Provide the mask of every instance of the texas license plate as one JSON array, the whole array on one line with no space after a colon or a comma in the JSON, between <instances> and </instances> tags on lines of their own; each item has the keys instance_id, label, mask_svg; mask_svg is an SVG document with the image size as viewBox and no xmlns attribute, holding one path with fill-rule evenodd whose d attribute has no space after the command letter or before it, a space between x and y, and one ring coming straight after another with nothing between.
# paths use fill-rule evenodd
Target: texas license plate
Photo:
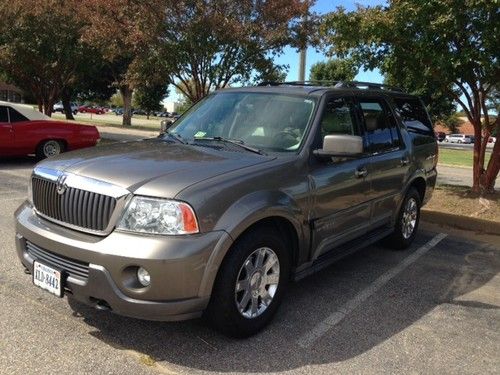
<instances>
[{"instance_id":1,"label":"texas license plate","mask_svg":"<svg viewBox=\"0 0 500 375\"><path fill-rule=\"evenodd\" d=\"M44 264L34 261L33 284L59 297L62 297L62 288L61 284L62 280L61 273L60 271L53 268Z\"/></svg>"}]
</instances>

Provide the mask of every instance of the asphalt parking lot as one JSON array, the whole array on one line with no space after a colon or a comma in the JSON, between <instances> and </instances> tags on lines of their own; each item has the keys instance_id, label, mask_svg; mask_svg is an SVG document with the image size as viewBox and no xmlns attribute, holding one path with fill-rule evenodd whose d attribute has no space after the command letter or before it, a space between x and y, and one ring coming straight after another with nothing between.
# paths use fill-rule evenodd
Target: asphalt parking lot
<instances>
[{"instance_id":1,"label":"asphalt parking lot","mask_svg":"<svg viewBox=\"0 0 500 375\"><path fill-rule=\"evenodd\" d=\"M371 246L293 285L276 319L264 332L246 340L234 340L223 337L209 328L200 320L176 323L149 322L131 319L91 309L77 303L54 297L32 285L30 276L25 275L15 254L13 212L25 198L27 179L34 162L31 158L0 161L0 373L11 374L91 374L260 373L282 372L318 374L349 373L443 373L500 373L500 240L490 237L483 243L484 237L469 233L465 235L437 227L423 227L411 249L403 252L390 251L378 246Z\"/></svg>"}]
</instances>

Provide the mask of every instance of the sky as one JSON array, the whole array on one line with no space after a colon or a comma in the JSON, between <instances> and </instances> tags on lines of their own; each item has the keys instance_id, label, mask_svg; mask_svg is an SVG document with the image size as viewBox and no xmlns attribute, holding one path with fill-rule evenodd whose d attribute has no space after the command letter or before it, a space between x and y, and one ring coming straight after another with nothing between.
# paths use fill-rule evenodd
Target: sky
<instances>
[{"instance_id":1,"label":"sky","mask_svg":"<svg viewBox=\"0 0 500 375\"><path fill-rule=\"evenodd\" d=\"M365 6L372 6L384 4L386 1L376 0L360 0L354 1L324 0L318 0L312 10L320 14L324 14L335 10L338 6L342 6L348 10L354 10L357 4ZM293 48L287 47L284 52L284 54L275 59L276 63L282 65L280 64L288 65L289 69L287 77L287 81L293 81L298 80L299 62L299 53ZM328 58L323 51L318 52L313 48L308 48L306 58L306 80L308 79L311 66L315 63L329 59ZM355 78L357 81L364 81L382 83L383 78L378 70L370 71L365 71L361 70Z\"/></svg>"}]
</instances>

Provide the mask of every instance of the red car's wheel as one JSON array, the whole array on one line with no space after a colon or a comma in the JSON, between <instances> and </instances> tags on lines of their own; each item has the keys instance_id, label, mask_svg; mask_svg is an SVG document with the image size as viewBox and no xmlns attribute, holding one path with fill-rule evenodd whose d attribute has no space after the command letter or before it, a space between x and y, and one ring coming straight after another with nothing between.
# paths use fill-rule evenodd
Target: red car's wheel
<instances>
[{"instance_id":1,"label":"red car's wheel","mask_svg":"<svg viewBox=\"0 0 500 375\"><path fill-rule=\"evenodd\" d=\"M41 159L50 157L55 156L63 152L64 152L64 145L62 142L55 140L48 140L43 142L38 146L37 151L37 156Z\"/></svg>"}]
</instances>

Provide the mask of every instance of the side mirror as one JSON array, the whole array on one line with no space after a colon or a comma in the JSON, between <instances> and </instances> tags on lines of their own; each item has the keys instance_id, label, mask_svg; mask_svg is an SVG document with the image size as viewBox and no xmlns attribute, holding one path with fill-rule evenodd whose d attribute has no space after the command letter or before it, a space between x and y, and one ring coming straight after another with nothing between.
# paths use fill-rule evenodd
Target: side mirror
<instances>
[{"instance_id":1,"label":"side mirror","mask_svg":"<svg viewBox=\"0 0 500 375\"><path fill-rule=\"evenodd\" d=\"M173 121L163 119L165 120L161 120L160 125L160 135L162 135L166 133L166 132L170 127L173 123Z\"/></svg>"},{"instance_id":2,"label":"side mirror","mask_svg":"<svg viewBox=\"0 0 500 375\"><path fill-rule=\"evenodd\" d=\"M361 156L363 153L363 141L362 137L358 136L348 135L328 135L324 137L323 145L323 149L314 150L314 154L319 157L324 158L338 157L341 158L353 158Z\"/></svg>"}]
</instances>

